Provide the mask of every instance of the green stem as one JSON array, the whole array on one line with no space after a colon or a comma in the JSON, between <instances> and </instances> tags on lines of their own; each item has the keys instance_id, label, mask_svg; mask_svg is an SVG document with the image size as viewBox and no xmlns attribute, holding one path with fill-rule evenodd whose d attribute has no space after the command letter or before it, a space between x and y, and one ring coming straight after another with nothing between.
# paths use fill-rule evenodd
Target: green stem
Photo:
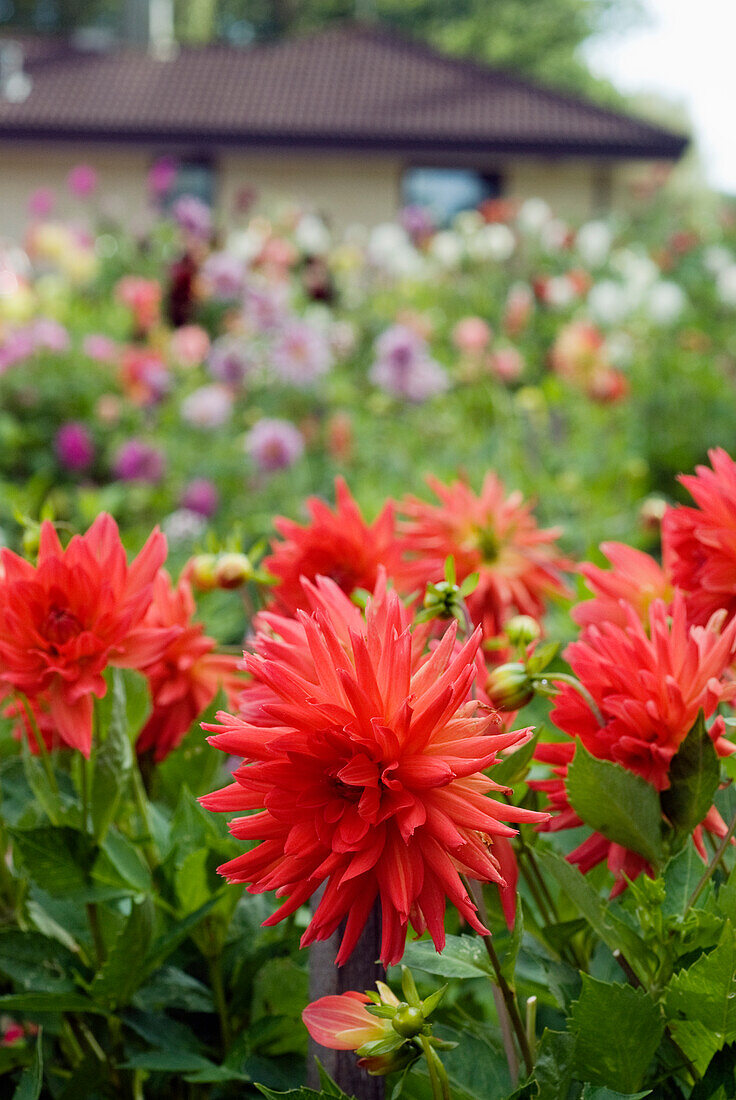
<instances>
[{"instance_id":1,"label":"green stem","mask_svg":"<svg viewBox=\"0 0 736 1100\"><path fill-rule=\"evenodd\" d=\"M154 869L158 864L158 854L152 842L152 830L150 818L149 805L137 759L135 759L131 777L133 789L134 801L143 825L144 833L143 850L150 868Z\"/></svg>"},{"instance_id":2,"label":"green stem","mask_svg":"<svg viewBox=\"0 0 736 1100\"><path fill-rule=\"evenodd\" d=\"M494 971L497 983L502 995L519 1047L526 1071L527 1076L531 1075L533 1068L533 1062L524 1024L519 1011L515 996L503 974L499 960L491 941L491 937L488 935L481 938ZM475 883L469 880L464 880L469 893L475 901L477 907L482 918L485 914L485 906L479 884L478 890L474 889Z\"/></svg>"},{"instance_id":3,"label":"green stem","mask_svg":"<svg viewBox=\"0 0 736 1100\"><path fill-rule=\"evenodd\" d=\"M86 905L87 916L95 950L98 966L102 965L106 958L106 951L104 941L100 930L97 907L96 903L89 901Z\"/></svg>"},{"instance_id":4,"label":"green stem","mask_svg":"<svg viewBox=\"0 0 736 1100\"><path fill-rule=\"evenodd\" d=\"M452 1100L447 1076L441 1061L430 1044L426 1035L420 1035L420 1039L428 1067L433 1100Z\"/></svg>"},{"instance_id":5,"label":"green stem","mask_svg":"<svg viewBox=\"0 0 736 1100\"><path fill-rule=\"evenodd\" d=\"M209 970L212 988L219 1019L223 1054L223 1058L227 1055L232 1039L229 1016L227 1010L222 973L221 954L216 955L208 959Z\"/></svg>"},{"instance_id":6,"label":"green stem","mask_svg":"<svg viewBox=\"0 0 736 1100\"><path fill-rule=\"evenodd\" d=\"M539 683L545 685L551 683L553 684L559 682L567 684L577 691L585 701L601 727L605 726L605 722L597 705L591 694L585 686L575 677L570 674L562 673L553 673L548 677L532 677Z\"/></svg>"},{"instance_id":7,"label":"green stem","mask_svg":"<svg viewBox=\"0 0 736 1100\"><path fill-rule=\"evenodd\" d=\"M82 810L82 827L84 832L91 833L90 806L90 768L91 760L89 760L82 755L80 760L81 768L81 788Z\"/></svg>"},{"instance_id":8,"label":"green stem","mask_svg":"<svg viewBox=\"0 0 736 1100\"><path fill-rule=\"evenodd\" d=\"M714 856L694 890L687 904L686 913L692 907L711 878L722 859L736 831L736 812L731 821L727 831L720 844Z\"/></svg>"},{"instance_id":9,"label":"green stem","mask_svg":"<svg viewBox=\"0 0 736 1100\"><path fill-rule=\"evenodd\" d=\"M58 794L58 787L49 755L45 742L41 734L29 701L25 695L18 693L18 697L26 714L33 736L40 757L50 786L53 792Z\"/></svg>"}]
</instances>

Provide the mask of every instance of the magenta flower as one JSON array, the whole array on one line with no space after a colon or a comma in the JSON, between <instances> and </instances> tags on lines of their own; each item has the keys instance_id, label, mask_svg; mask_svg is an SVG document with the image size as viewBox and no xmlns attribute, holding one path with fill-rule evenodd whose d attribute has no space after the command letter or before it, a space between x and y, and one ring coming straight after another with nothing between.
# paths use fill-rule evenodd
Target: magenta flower
<instances>
[{"instance_id":1,"label":"magenta flower","mask_svg":"<svg viewBox=\"0 0 736 1100\"><path fill-rule=\"evenodd\" d=\"M210 208L204 202L192 195L184 195L174 205L172 212L175 221L184 232L197 239L207 241L212 233L212 214Z\"/></svg>"},{"instance_id":2,"label":"magenta flower","mask_svg":"<svg viewBox=\"0 0 736 1100\"><path fill-rule=\"evenodd\" d=\"M373 383L392 395L419 403L446 391L449 384L448 376L441 365L431 358L426 341L408 326L397 324L387 329L375 342L376 359L370 371L370 378Z\"/></svg>"},{"instance_id":3,"label":"magenta flower","mask_svg":"<svg viewBox=\"0 0 736 1100\"><path fill-rule=\"evenodd\" d=\"M169 192L176 178L177 170L177 164L173 158L165 156L157 159L151 167L148 174L147 181L149 193L154 200L162 198Z\"/></svg>"},{"instance_id":4,"label":"magenta flower","mask_svg":"<svg viewBox=\"0 0 736 1100\"><path fill-rule=\"evenodd\" d=\"M94 457L94 445L88 429L82 422L68 422L62 426L56 434L54 446L57 457L61 465L72 472L83 471L90 466Z\"/></svg>"},{"instance_id":5,"label":"magenta flower","mask_svg":"<svg viewBox=\"0 0 736 1100\"><path fill-rule=\"evenodd\" d=\"M264 418L256 423L248 433L245 440L245 449L258 469L264 472L271 472L290 467L300 458L304 450L304 438L297 428L290 421Z\"/></svg>"},{"instance_id":6,"label":"magenta flower","mask_svg":"<svg viewBox=\"0 0 736 1100\"><path fill-rule=\"evenodd\" d=\"M70 193L78 198L87 198L97 189L98 179L97 172L91 166L83 164L79 164L72 169L67 177L67 183Z\"/></svg>"},{"instance_id":7,"label":"magenta flower","mask_svg":"<svg viewBox=\"0 0 736 1100\"><path fill-rule=\"evenodd\" d=\"M181 507L209 519L216 512L219 505L219 493L213 482L203 478L193 479L185 488L180 499Z\"/></svg>"},{"instance_id":8,"label":"magenta flower","mask_svg":"<svg viewBox=\"0 0 736 1100\"><path fill-rule=\"evenodd\" d=\"M132 439L121 445L113 458L113 469L116 477L125 482L138 481L150 484L154 484L160 481L163 475L165 467L164 456L159 450L139 439Z\"/></svg>"},{"instance_id":9,"label":"magenta flower","mask_svg":"<svg viewBox=\"0 0 736 1100\"><path fill-rule=\"evenodd\" d=\"M46 187L41 187L34 190L29 197L28 206L29 213L32 217L44 219L48 217L51 213L54 207L56 197L53 189Z\"/></svg>"}]
</instances>

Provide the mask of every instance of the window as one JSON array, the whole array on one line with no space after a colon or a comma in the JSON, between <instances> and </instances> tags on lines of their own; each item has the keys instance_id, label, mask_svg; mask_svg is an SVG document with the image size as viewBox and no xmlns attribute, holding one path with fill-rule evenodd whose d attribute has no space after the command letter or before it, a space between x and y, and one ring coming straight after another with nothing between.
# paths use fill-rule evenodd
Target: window
<instances>
[{"instance_id":1,"label":"window","mask_svg":"<svg viewBox=\"0 0 736 1100\"><path fill-rule=\"evenodd\" d=\"M477 208L484 201L498 197L501 193L502 181L499 173L485 172L470 168L434 167L413 167L405 171L402 182L402 201L404 205L420 206L430 210L439 225L447 225L460 211Z\"/></svg>"},{"instance_id":2,"label":"window","mask_svg":"<svg viewBox=\"0 0 736 1100\"><path fill-rule=\"evenodd\" d=\"M159 193L159 202L162 210L169 211L178 199L186 195L195 197L211 207L215 204L215 170L211 160L204 158L171 158L167 156L159 159L155 164L167 166L162 179L165 185Z\"/></svg>"}]
</instances>

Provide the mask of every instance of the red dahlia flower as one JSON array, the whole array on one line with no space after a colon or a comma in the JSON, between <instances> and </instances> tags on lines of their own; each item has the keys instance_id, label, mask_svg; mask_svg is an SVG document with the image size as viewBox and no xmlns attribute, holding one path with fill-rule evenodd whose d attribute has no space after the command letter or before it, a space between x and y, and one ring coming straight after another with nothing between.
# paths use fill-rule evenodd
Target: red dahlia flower
<instances>
[{"instance_id":1,"label":"red dahlia flower","mask_svg":"<svg viewBox=\"0 0 736 1100\"><path fill-rule=\"evenodd\" d=\"M528 504L517 490L506 498L503 483L492 471L486 475L480 494L476 496L466 483L458 481L448 486L431 477L427 481L440 500L440 505L428 504L412 496L399 505L406 518L402 525L402 547L408 558L401 571L402 580L409 589L424 589L427 583L440 581L444 576L444 563L449 554L454 557L458 583L473 573L479 573L478 585L466 601L473 622L482 626L486 638L499 636L506 620L517 613L539 618L544 613L544 599L554 593L563 594L567 591L561 573L573 567L554 546L560 529L539 529Z\"/></svg>"},{"instance_id":2,"label":"red dahlia flower","mask_svg":"<svg viewBox=\"0 0 736 1100\"><path fill-rule=\"evenodd\" d=\"M664 516L662 527L663 544L672 556L672 573L675 583L688 593L688 613L692 621L704 625L716 610L725 608L730 620L736 615L736 463L723 449L717 448L709 451L712 470L705 466L697 466L695 475L682 476L680 480L693 497L697 507L678 507L669 509Z\"/></svg>"},{"instance_id":3,"label":"red dahlia flower","mask_svg":"<svg viewBox=\"0 0 736 1100\"><path fill-rule=\"evenodd\" d=\"M582 564L579 568L595 598L584 601L572 609L571 614L574 621L582 626L612 622L622 627L626 627L628 614L627 607L633 607L644 624L648 623L648 611L653 599L660 599L667 603L671 601L674 592L665 556L665 567L661 566L650 556L625 544L610 542L602 543L600 548L612 566L609 571L588 563Z\"/></svg>"},{"instance_id":4,"label":"red dahlia flower","mask_svg":"<svg viewBox=\"0 0 736 1100\"><path fill-rule=\"evenodd\" d=\"M139 754L152 749L155 762L160 762L179 744L193 723L213 700L221 684L227 692L233 692L244 684L237 676L240 658L214 653L216 641L204 635L204 624L192 622L195 606L190 584L182 579L174 588L167 573L162 569L155 579L152 603L145 620L146 625L155 628L177 627L177 633L153 663L141 669L149 680L153 709L137 740L136 749Z\"/></svg>"},{"instance_id":5,"label":"red dahlia flower","mask_svg":"<svg viewBox=\"0 0 736 1100\"><path fill-rule=\"evenodd\" d=\"M717 617L705 627L687 625L684 596L677 592L669 607L659 598L650 605L647 626L641 622L638 609L620 602L626 625L613 622L589 625L581 640L569 646L565 655L576 675L595 701L603 723L580 694L569 684L563 685L550 718L558 728L579 741L597 758L612 761L643 777L660 791L668 788L670 762L703 709L706 719L712 716L719 702L734 698L736 684L723 678L736 653L736 620L720 633ZM583 825L568 799L565 780L576 746L569 743L538 746L536 759L553 765L556 779L530 782L531 787L547 792L555 816L540 828L551 831ZM624 874L631 879L648 868L647 861L595 832L568 857L585 871L605 858L617 879L615 894L625 887ZM724 756L734 751L734 747L724 736L724 721L717 717L709 729L717 752ZM710 809L701 826L722 836L727 829L715 808ZM699 826L693 839L702 850Z\"/></svg>"},{"instance_id":6,"label":"red dahlia flower","mask_svg":"<svg viewBox=\"0 0 736 1100\"><path fill-rule=\"evenodd\" d=\"M148 625L144 620L152 598L153 581L166 556L166 538L156 529L134 561L128 567L116 524L110 515L100 515L84 536L74 536L64 551L51 522L42 523L37 567L6 549L1 551L0 600L0 682L44 709L62 741L88 755L91 747L93 696L102 697L107 689L102 673L108 665L139 669L153 662L179 630Z\"/></svg>"},{"instance_id":7,"label":"red dahlia flower","mask_svg":"<svg viewBox=\"0 0 736 1100\"><path fill-rule=\"evenodd\" d=\"M503 748L526 741L530 731L498 732L496 715L467 698L475 675L479 631L454 655L455 623L431 653L425 653L428 627L411 628L411 615L382 577L364 617L332 581L325 578L303 585L313 613L298 612L296 619L260 616L253 654L246 654L245 663L254 680L241 717L219 714L212 745L245 758L231 786L201 799L206 808L222 811L262 811L230 823L235 838L261 843L219 868L231 881L248 883L253 894L273 890L286 901L265 923L270 926L302 906L324 882L325 890L302 940L303 946L328 937L347 919L337 965L349 958L376 899L380 899L383 925L381 957L387 965L400 960L409 922L420 935L427 929L439 951L444 944L443 919L447 897L476 931L486 932L459 876L465 873L483 881L503 882L492 844L495 837L514 835L501 819L516 821L538 820L536 813L493 801L488 793L502 789L483 774Z\"/></svg>"},{"instance_id":8,"label":"red dahlia flower","mask_svg":"<svg viewBox=\"0 0 736 1100\"><path fill-rule=\"evenodd\" d=\"M368 996L356 991L348 991L342 994L325 996L309 1004L302 1012L302 1019L312 1038L323 1047L339 1050L356 1050L365 1044L396 1035L389 1019L377 1017L368 1012L365 1006L374 1003ZM398 1001L394 996L393 1002L398 1005ZM381 983L383 989L389 988Z\"/></svg>"},{"instance_id":9,"label":"red dahlia flower","mask_svg":"<svg viewBox=\"0 0 736 1100\"><path fill-rule=\"evenodd\" d=\"M275 527L284 540L273 542L273 553L263 561L264 568L279 580L272 592L276 605L291 614L307 605L301 577L313 580L317 575L328 576L348 595L358 587L372 592L376 584L379 567L383 564L391 577L399 563L399 552L395 539L393 505L388 503L373 524L367 525L343 478L336 478L336 506L334 511L319 498L311 498L307 503L312 522L304 527L282 516L275 520Z\"/></svg>"}]
</instances>

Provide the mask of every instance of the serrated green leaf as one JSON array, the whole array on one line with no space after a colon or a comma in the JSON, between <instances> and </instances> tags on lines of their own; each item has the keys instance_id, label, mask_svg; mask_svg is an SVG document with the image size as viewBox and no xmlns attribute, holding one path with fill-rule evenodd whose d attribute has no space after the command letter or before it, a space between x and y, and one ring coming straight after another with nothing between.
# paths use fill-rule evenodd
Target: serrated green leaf
<instances>
[{"instance_id":1,"label":"serrated green leaf","mask_svg":"<svg viewBox=\"0 0 736 1100\"><path fill-rule=\"evenodd\" d=\"M661 836L661 810L658 792L641 777L615 764L595 758L579 743L568 770L566 788L571 805L586 824L610 840L640 854L656 867L663 859Z\"/></svg>"},{"instance_id":2,"label":"serrated green leaf","mask_svg":"<svg viewBox=\"0 0 736 1100\"><path fill-rule=\"evenodd\" d=\"M404 965L447 978L469 978L488 977L492 972L487 953L477 937L447 935L445 947L440 955L431 941L422 941L408 944L402 960Z\"/></svg>"},{"instance_id":3,"label":"serrated green leaf","mask_svg":"<svg viewBox=\"0 0 736 1100\"><path fill-rule=\"evenodd\" d=\"M51 895L83 894L87 886L86 873L93 845L91 839L80 831L67 826L61 827L48 826L25 830L17 828L10 830L16 849L29 876Z\"/></svg>"},{"instance_id":4,"label":"serrated green leaf","mask_svg":"<svg viewBox=\"0 0 736 1100\"><path fill-rule=\"evenodd\" d=\"M649 950L644 941L626 924L610 911L610 906L603 901L578 869L559 856L549 851L537 849L537 859L557 881L567 895L576 905L596 933L612 951L621 950L630 963L637 964L644 969L648 966Z\"/></svg>"},{"instance_id":5,"label":"serrated green leaf","mask_svg":"<svg viewBox=\"0 0 736 1100\"><path fill-rule=\"evenodd\" d=\"M30 1066L24 1071L20 1081L13 1095L13 1100L39 1100L43 1083L43 1061L42 1038L42 1029L38 1031L33 1058Z\"/></svg>"},{"instance_id":6,"label":"serrated green leaf","mask_svg":"<svg viewBox=\"0 0 736 1100\"><path fill-rule=\"evenodd\" d=\"M93 829L98 841L104 837L110 824L114 820L120 800L128 785L133 764L133 759L126 706L126 682L122 669L113 668L108 672L111 682L107 692L110 697L109 719L104 738L95 751L91 806Z\"/></svg>"},{"instance_id":7,"label":"serrated green leaf","mask_svg":"<svg viewBox=\"0 0 736 1100\"><path fill-rule=\"evenodd\" d=\"M145 963L152 936L154 913L153 903L148 897L133 905L130 915L122 928L105 961L90 987L90 994L98 1002L112 1008L126 1005L134 993L146 978L147 972Z\"/></svg>"},{"instance_id":8,"label":"serrated green leaf","mask_svg":"<svg viewBox=\"0 0 736 1100\"><path fill-rule=\"evenodd\" d=\"M707 955L703 955L687 969L683 969L671 979L665 991L665 1008L677 1041L700 1070L705 1068L713 1055L727 1043L736 1042L736 934L731 924L727 921L717 947Z\"/></svg>"},{"instance_id":9,"label":"serrated green leaf","mask_svg":"<svg viewBox=\"0 0 736 1100\"><path fill-rule=\"evenodd\" d=\"M688 837L695 827L701 823L711 807L719 784L720 774L720 761L706 726L702 709L695 723L670 763L669 770L670 787L661 793L662 808L673 827Z\"/></svg>"},{"instance_id":10,"label":"serrated green leaf","mask_svg":"<svg viewBox=\"0 0 736 1100\"><path fill-rule=\"evenodd\" d=\"M570 1031L575 1035L574 1073L578 1079L630 1094L640 1088L664 1033L664 1020L660 1009L643 989L635 989L631 986L602 982L584 973L580 998L572 1007L569 1024Z\"/></svg>"},{"instance_id":11,"label":"serrated green leaf","mask_svg":"<svg viewBox=\"0 0 736 1100\"><path fill-rule=\"evenodd\" d=\"M534 1074L534 1079L537 1085L537 1100L560 1100L567 1097L573 1078L573 1066L575 1039L571 1034L564 1032L555 1032L545 1028L542 1035L537 1056Z\"/></svg>"},{"instance_id":12,"label":"serrated green leaf","mask_svg":"<svg viewBox=\"0 0 736 1100\"><path fill-rule=\"evenodd\" d=\"M685 913L690 898L703 873L704 865L693 844L689 842L674 858L669 861L663 873L665 888L665 898L662 908L663 913L668 916L681 916ZM702 896L701 903L705 903L706 897Z\"/></svg>"}]
</instances>

